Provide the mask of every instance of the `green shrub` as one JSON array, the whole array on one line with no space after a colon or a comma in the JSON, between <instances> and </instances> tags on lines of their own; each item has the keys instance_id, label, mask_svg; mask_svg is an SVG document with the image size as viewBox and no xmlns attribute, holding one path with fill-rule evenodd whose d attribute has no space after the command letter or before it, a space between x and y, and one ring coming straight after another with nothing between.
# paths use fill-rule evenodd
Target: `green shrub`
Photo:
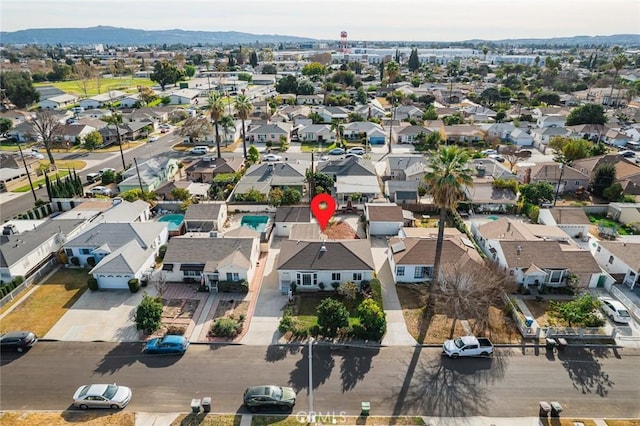
<instances>
[{"instance_id":1,"label":"green shrub","mask_svg":"<svg viewBox=\"0 0 640 426\"><path fill-rule=\"evenodd\" d=\"M12 280L16 285L17 286L23 283L24 281L24 277L22 276L17 276L12 279Z\"/></svg>"},{"instance_id":2,"label":"green shrub","mask_svg":"<svg viewBox=\"0 0 640 426\"><path fill-rule=\"evenodd\" d=\"M298 321L292 316L290 310L286 310L283 315L280 321L278 328L279 331L284 334L290 331L293 332L298 325Z\"/></svg>"},{"instance_id":3,"label":"green shrub","mask_svg":"<svg viewBox=\"0 0 640 426\"><path fill-rule=\"evenodd\" d=\"M242 323L232 318L228 317L229 318L221 318L215 321L211 328L210 334L213 336L220 337L232 338L237 336L242 330Z\"/></svg>"},{"instance_id":4,"label":"green shrub","mask_svg":"<svg viewBox=\"0 0 640 426\"><path fill-rule=\"evenodd\" d=\"M163 261L165 255L168 247L167 245L163 245L159 247L157 259L159 260L159 263Z\"/></svg>"},{"instance_id":5,"label":"green shrub","mask_svg":"<svg viewBox=\"0 0 640 426\"><path fill-rule=\"evenodd\" d=\"M218 291L221 292L244 293L248 293L249 287L249 283L245 280L240 281L218 281Z\"/></svg>"},{"instance_id":6,"label":"green shrub","mask_svg":"<svg viewBox=\"0 0 640 426\"><path fill-rule=\"evenodd\" d=\"M91 291L95 291L99 290L98 284L96 279L93 277L89 277L87 281L87 285L88 287Z\"/></svg>"},{"instance_id":7,"label":"green shrub","mask_svg":"<svg viewBox=\"0 0 640 426\"><path fill-rule=\"evenodd\" d=\"M337 290L340 286L340 282L333 282L332 281L331 286L334 290Z\"/></svg>"},{"instance_id":8,"label":"green shrub","mask_svg":"<svg viewBox=\"0 0 640 426\"><path fill-rule=\"evenodd\" d=\"M140 284L139 279L135 278L128 280L128 285L131 292L134 293L138 292L140 288Z\"/></svg>"}]
</instances>

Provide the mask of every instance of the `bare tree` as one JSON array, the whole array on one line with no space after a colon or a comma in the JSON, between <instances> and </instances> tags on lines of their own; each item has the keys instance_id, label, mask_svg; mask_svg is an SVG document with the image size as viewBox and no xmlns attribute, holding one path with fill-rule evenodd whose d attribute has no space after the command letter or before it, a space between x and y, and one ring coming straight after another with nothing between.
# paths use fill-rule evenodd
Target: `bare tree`
<instances>
[{"instance_id":1,"label":"bare tree","mask_svg":"<svg viewBox=\"0 0 640 426\"><path fill-rule=\"evenodd\" d=\"M206 135L211 133L213 129L208 119L204 118L190 117L184 123L182 127L179 131L179 135L188 137L191 143L194 143L195 140L200 138Z\"/></svg>"},{"instance_id":2,"label":"bare tree","mask_svg":"<svg viewBox=\"0 0 640 426\"><path fill-rule=\"evenodd\" d=\"M511 173L513 172L517 163L521 157L518 153L519 149L516 145L508 145L500 150L500 154L506 161L509 165Z\"/></svg>"},{"instance_id":3,"label":"bare tree","mask_svg":"<svg viewBox=\"0 0 640 426\"><path fill-rule=\"evenodd\" d=\"M159 298L163 298L164 292L166 291L167 287L167 283L166 274L163 272L159 272L153 276L153 280L152 281L154 286L157 291L157 295Z\"/></svg>"},{"instance_id":4,"label":"bare tree","mask_svg":"<svg viewBox=\"0 0 640 426\"><path fill-rule=\"evenodd\" d=\"M91 80L93 80L98 72L96 68L82 61L80 61L73 66L74 72L77 79L77 85L79 89L83 91L85 97L88 96L88 91Z\"/></svg>"},{"instance_id":5,"label":"bare tree","mask_svg":"<svg viewBox=\"0 0 640 426\"><path fill-rule=\"evenodd\" d=\"M51 110L37 110L35 118L32 122L32 128L37 138L42 140L43 143L50 161L51 167L55 169L55 160L51 152L51 149L54 141L54 137L63 125L55 113Z\"/></svg>"},{"instance_id":6,"label":"bare tree","mask_svg":"<svg viewBox=\"0 0 640 426\"><path fill-rule=\"evenodd\" d=\"M468 320L473 321L478 329L485 329L489 323L489 307L494 306L503 306L501 296L503 292L509 293L515 289L515 282L493 265L479 265L472 261L468 261L466 265L452 264L443 265L438 284L439 299L449 308L455 319Z\"/></svg>"}]
</instances>

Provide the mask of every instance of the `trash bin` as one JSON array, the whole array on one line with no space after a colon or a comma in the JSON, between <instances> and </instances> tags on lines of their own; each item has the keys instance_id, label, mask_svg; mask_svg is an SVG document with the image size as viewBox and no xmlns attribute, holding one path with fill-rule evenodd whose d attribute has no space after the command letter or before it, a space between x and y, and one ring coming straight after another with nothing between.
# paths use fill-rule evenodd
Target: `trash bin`
<instances>
[{"instance_id":1,"label":"trash bin","mask_svg":"<svg viewBox=\"0 0 640 426\"><path fill-rule=\"evenodd\" d=\"M539 404L539 417L547 418L551 410L551 406L548 402L544 401L540 401Z\"/></svg>"},{"instance_id":2,"label":"trash bin","mask_svg":"<svg viewBox=\"0 0 640 426\"><path fill-rule=\"evenodd\" d=\"M557 345L557 343L555 339L551 338L546 338L546 349L553 350Z\"/></svg>"},{"instance_id":3,"label":"trash bin","mask_svg":"<svg viewBox=\"0 0 640 426\"><path fill-rule=\"evenodd\" d=\"M364 416L368 416L370 413L370 402L361 402L361 415Z\"/></svg>"},{"instance_id":4,"label":"trash bin","mask_svg":"<svg viewBox=\"0 0 640 426\"><path fill-rule=\"evenodd\" d=\"M531 327L533 325L534 319L534 318L529 316L525 316L525 324L527 327Z\"/></svg>"},{"instance_id":5,"label":"trash bin","mask_svg":"<svg viewBox=\"0 0 640 426\"><path fill-rule=\"evenodd\" d=\"M563 408L560 403L556 401L552 401L551 404L551 417L560 417L560 414L563 410Z\"/></svg>"},{"instance_id":6,"label":"trash bin","mask_svg":"<svg viewBox=\"0 0 640 426\"><path fill-rule=\"evenodd\" d=\"M211 397L203 397L202 400L201 404L203 409L203 412L207 413L211 411Z\"/></svg>"},{"instance_id":7,"label":"trash bin","mask_svg":"<svg viewBox=\"0 0 640 426\"><path fill-rule=\"evenodd\" d=\"M192 413L197 414L200 412L201 400L199 399L192 399L191 401L191 405Z\"/></svg>"}]
</instances>

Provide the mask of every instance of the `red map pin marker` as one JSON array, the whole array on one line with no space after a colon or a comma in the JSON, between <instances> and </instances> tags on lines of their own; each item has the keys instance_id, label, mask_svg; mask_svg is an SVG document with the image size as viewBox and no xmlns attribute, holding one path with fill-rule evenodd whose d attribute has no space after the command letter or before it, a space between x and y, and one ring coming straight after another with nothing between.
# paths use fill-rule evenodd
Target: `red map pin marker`
<instances>
[{"instance_id":1,"label":"red map pin marker","mask_svg":"<svg viewBox=\"0 0 640 426\"><path fill-rule=\"evenodd\" d=\"M312 213L318 222L323 232L326 228L328 223L335 211L336 207L336 203L332 196L326 193L322 193L315 196L312 200L310 205Z\"/></svg>"}]
</instances>

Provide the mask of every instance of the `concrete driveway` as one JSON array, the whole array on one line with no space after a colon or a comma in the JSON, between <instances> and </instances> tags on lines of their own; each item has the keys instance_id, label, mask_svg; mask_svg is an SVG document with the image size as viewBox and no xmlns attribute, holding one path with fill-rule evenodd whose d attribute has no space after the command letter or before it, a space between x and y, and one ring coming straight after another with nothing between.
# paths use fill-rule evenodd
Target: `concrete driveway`
<instances>
[{"instance_id":1,"label":"concrete driveway","mask_svg":"<svg viewBox=\"0 0 640 426\"><path fill-rule=\"evenodd\" d=\"M141 301L144 293L142 291L133 294L128 290L106 290L104 291L86 291L78 300L44 337L44 339L85 342L90 341L122 342L131 341L141 341L141 335L136 329L133 320L135 310ZM155 288L146 288L147 294L155 295Z\"/></svg>"}]
</instances>

